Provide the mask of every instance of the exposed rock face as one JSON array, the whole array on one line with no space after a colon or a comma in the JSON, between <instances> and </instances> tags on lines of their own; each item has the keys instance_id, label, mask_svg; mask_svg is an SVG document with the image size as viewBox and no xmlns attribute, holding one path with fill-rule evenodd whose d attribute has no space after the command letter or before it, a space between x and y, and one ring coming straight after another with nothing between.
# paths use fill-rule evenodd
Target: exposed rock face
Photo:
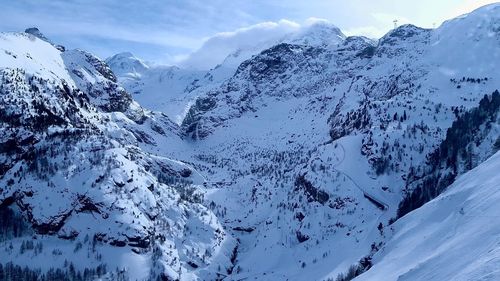
<instances>
[{"instance_id":1,"label":"exposed rock face","mask_svg":"<svg viewBox=\"0 0 500 281\"><path fill-rule=\"evenodd\" d=\"M56 45L42 33L39 29L35 27L30 27L32 28L27 28L25 31L25 33L32 35L40 39L49 43L55 47L58 50L62 52L63 52L67 49L64 46L60 45Z\"/></svg>"},{"instance_id":2,"label":"exposed rock face","mask_svg":"<svg viewBox=\"0 0 500 281\"><path fill-rule=\"evenodd\" d=\"M84 90L92 101L92 103L98 105L103 111L110 112L125 112L129 109L132 102L131 96L122 88L116 82L116 77L106 63L89 53L79 50L73 50L64 52L62 56L71 74L73 79L77 84L79 88ZM95 79L88 79L89 76Z\"/></svg>"},{"instance_id":3,"label":"exposed rock face","mask_svg":"<svg viewBox=\"0 0 500 281\"><path fill-rule=\"evenodd\" d=\"M39 29L35 27L30 27L32 28L27 28L25 31L25 33L30 34L38 38L51 44L53 43L46 37L43 34Z\"/></svg>"}]
</instances>

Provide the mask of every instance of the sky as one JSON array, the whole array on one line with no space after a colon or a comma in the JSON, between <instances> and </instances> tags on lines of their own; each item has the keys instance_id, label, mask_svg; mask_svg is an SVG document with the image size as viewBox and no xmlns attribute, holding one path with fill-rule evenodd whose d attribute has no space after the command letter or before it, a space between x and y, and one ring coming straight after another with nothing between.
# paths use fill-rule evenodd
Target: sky
<instances>
[{"instance_id":1,"label":"sky","mask_svg":"<svg viewBox=\"0 0 500 281\"><path fill-rule=\"evenodd\" d=\"M394 26L393 20L397 18L398 24L411 23L421 27L439 26L443 21L471 11L475 8L498 1L480 0L343 0L161 0L140 0L135 1L119 0L0 0L0 31L22 31L28 27L36 26L51 40L68 48L81 48L104 58L120 52L129 51L147 61L159 64L182 64L201 51L211 52L215 49L206 49L207 45L220 46L227 44L243 44L261 37L266 33L280 34L299 30L313 19L324 19L337 26L347 35L362 35L374 38L381 37Z\"/></svg>"}]
</instances>

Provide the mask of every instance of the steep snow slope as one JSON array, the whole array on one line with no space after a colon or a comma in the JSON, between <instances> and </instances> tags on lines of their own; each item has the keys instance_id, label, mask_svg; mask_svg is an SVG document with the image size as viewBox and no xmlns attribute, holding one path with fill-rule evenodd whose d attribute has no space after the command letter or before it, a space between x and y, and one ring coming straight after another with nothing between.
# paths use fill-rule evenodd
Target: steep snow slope
<instances>
[{"instance_id":1,"label":"steep snow slope","mask_svg":"<svg viewBox=\"0 0 500 281\"><path fill-rule=\"evenodd\" d=\"M107 65L91 54L78 50L61 52L47 42L25 33L2 33L0 59L0 126L2 133L0 137L0 211L11 210L33 230L22 233L8 225L2 225L8 229L0 239L1 261L29 267L44 274L51 268L76 271L83 275L84 269L101 268L94 278L103 276L112 280L118 275L140 280L157 278L190 280L198 278L215 279L218 266L224 270L231 267L230 255L234 246L234 240L228 237L215 215L202 205L195 184L201 184L203 179L186 164L142 151L138 146L142 143L153 143L154 138L170 141L178 139L175 126L164 116L144 110L116 83L116 78Z\"/></svg>"},{"instance_id":2,"label":"steep snow slope","mask_svg":"<svg viewBox=\"0 0 500 281\"><path fill-rule=\"evenodd\" d=\"M58 50L54 48L46 42L39 39L33 35L27 34L15 36L9 33L1 33L0 38L1 42L0 46L1 52L1 64L3 68L21 68L44 79L49 79L60 78L70 82L71 80L65 68L65 65L60 55ZM20 36L24 36L24 40L17 40ZM27 40L31 43L26 44Z\"/></svg>"},{"instance_id":3,"label":"steep snow slope","mask_svg":"<svg viewBox=\"0 0 500 281\"><path fill-rule=\"evenodd\" d=\"M498 220L500 194L498 190L500 186L500 151L473 170L463 175L442 195L401 219L392 226L389 232L391 237L386 244L374 257L374 265L372 269L355 279L356 280L491 280L500 280L500 273L498 265L500 261L500 245L498 235L500 231Z\"/></svg>"}]
</instances>

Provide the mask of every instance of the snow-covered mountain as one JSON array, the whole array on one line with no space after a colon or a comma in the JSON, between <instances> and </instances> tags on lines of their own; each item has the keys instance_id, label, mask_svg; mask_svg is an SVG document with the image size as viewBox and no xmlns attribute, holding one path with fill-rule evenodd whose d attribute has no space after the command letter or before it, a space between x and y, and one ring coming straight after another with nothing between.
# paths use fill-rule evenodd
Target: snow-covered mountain
<instances>
[{"instance_id":1,"label":"snow-covered mountain","mask_svg":"<svg viewBox=\"0 0 500 281\"><path fill-rule=\"evenodd\" d=\"M127 52L117 54L106 60L106 62L113 71L115 75L121 78L126 79L126 78L139 80L150 68L148 64L140 59L135 57L131 52Z\"/></svg>"},{"instance_id":2,"label":"snow-covered mountain","mask_svg":"<svg viewBox=\"0 0 500 281\"><path fill-rule=\"evenodd\" d=\"M219 182L230 183L228 188L214 190L209 198L221 206L233 205L233 212L225 213L234 228L254 229L249 233L241 233L238 262L241 270L234 278L254 277L260 280L292 279L301 280L335 278L352 264L380 248L386 239L384 229L396 214L400 201L415 188L408 180L413 173L425 169L428 158L447 136L447 129L457 117L478 106L485 95L490 96L484 103L489 103L493 93L499 87L498 64L498 29L498 5L493 5L447 23L437 30L428 30L409 25L402 26L390 32L376 43L361 37L350 37L336 47L322 47L288 44L279 44L242 63L234 75L219 87L201 96L192 107L182 125L182 132L203 147L203 158L216 165L209 170L215 175L220 175ZM473 158L480 162L492 154L498 135L498 109L489 117L494 122L478 126L474 132L483 131L485 135L472 144ZM248 197L256 203L247 205Z\"/></svg>"},{"instance_id":3,"label":"snow-covered mountain","mask_svg":"<svg viewBox=\"0 0 500 281\"><path fill-rule=\"evenodd\" d=\"M149 65L130 53L120 53L107 59L106 62L115 74L120 84L142 105L151 110L163 112L173 120L180 123L190 102L195 96L190 95L191 91L199 87L198 82L205 75L205 71L201 71L184 69L174 66L155 66Z\"/></svg>"},{"instance_id":4,"label":"snow-covered mountain","mask_svg":"<svg viewBox=\"0 0 500 281\"><path fill-rule=\"evenodd\" d=\"M190 278L192 268L188 263L196 264L201 278L215 279L216 267L229 268L231 264L230 257L236 241L227 235L215 215L200 203L201 197L193 186L204 183L202 177L186 164L139 149L140 143L154 143L154 138L168 142L171 138L178 139L175 125L162 114L152 113L140 107L116 82L116 78L105 63L89 53L78 50L60 51L47 42L27 33L1 33L0 38L1 100L1 176L0 203L3 219L15 221L23 218L26 225L3 225L1 244L3 267L7 260L18 266L28 266L35 272L41 271L48 281L65 273L82 276L86 270L93 274L84 278L90 280L104 276L114 280L118 278L145 279L161 277L169 279ZM55 273L47 270L56 268L63 271ZM16 276L14 280L23 280L28 277Z\"/></svg>"},{"instance_id":5,"label":"snow-covered mountain","mask_svg":"<svg viewBox=\"0 0 500 281\"><path fill-rule=\"evenodd\" d=\"M151 66L125 52L104 62L86 51L57 48L39 33L4 33L0 35L1 105L0 210L7 223L1 225L0 257L9 257L9 272L23 265L47 277L59 268L62 275L87 269L86 278L190 280L340 280L435 280L439 279L494 280L496 276L496 224L487 214L494 214L500 139L500 4L493 4L452 20L433 30L404 24L376 41L359 36L346 37L335 27L319 22L304 34L297 34L226 59L220 66L206 72L172 67ZM473 253L465 259L455 258L462 253Z\"/></svg>"},{"instance_id":6,"label":"snow-covered mountain","mask_svg":"<svg viewBox=\"0 0 500 281\"><path fill-rule=\"evenodd\" d=\"M323 47L334 46L340 43L345 39L345 35L335 26L325 21L317 21L297 31L288 33L281 36L270 36L252 43L243 45L227 55L223 61L209 70L200 70L196 68L181 68L174 66L151 66L129 53L121 53L107 59L106 61L127 91L131 93L138 102L149 109L163 112L176 122L181 123L189 107L199 95L214 88L233 75L236 70L241 63L264 50L283 42L312 46Z\"/></svg>"}]
</instances>

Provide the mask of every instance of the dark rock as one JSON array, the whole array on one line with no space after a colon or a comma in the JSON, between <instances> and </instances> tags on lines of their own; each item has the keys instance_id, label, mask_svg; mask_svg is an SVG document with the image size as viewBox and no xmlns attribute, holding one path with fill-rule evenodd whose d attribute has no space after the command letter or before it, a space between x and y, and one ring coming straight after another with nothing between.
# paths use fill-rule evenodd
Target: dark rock
<instances>
[{"instance_id":1,"label":"dark rock","mask_svg":"<svg viewBox=\"0 0 500 281\"><path fill-rule=\"evenodd\" d=\"M73 230L68 233L59 231L58 238L64 239L67 240L73 240L80 234L77 231Z\"/></svg>"},{"instance_id":2,"label":"dark rock","mask_svg":"<svg viewBox=\"0 0 500 281\"><path fill-rule=\"evenodd\" d=\"M59 50L61 52L65 52L66 50L67 49L63 46L61 45L56 45L55 48Z\"/></svg>"},{"instance_id":3,"label":"dark rock","mask_svg":"<svg viewBox=\"0 0 500 281\"><path fill-rule=\"evenodd\" d=\"M64 225L66 219L70 217L72 213L72 210L66 213L63 213L57 216L52 217L47 221L42 222L34 221L31 213L31 209L29 206L28 211L28 217L30 221L32 224L33 228L38 234L47 235L53 235L59 232Z\"/></svg>"},{"instance_id":4,"label":"dark rock","mask_svg":"<svg viewBox=\"0 0 500 281\"><path fill-rule=\"evenodd\" d=\"M126 236L128 240L128 245L132 247L143 248L148 248L151 242L149 238L150 237L144 237L138 236L130 237Z\"/></svg>"},{"instance_id":5,"label":"dark rock","mask_svg":"<svg viewBox=\"0 0 500 281\"><path fill-rule=\"evenodd\" d=\"M125 242L127 241L117 240L113 240L109 243L111 246L120 247L125 247L127 243Z\"/></svg>"},{"instance_id":6,"label":"dark rock","mask_svg":"<svg viewBox=\"0 0 500 281\"><path fill-rule=\"evenodd\" d=\"M309 235L303 234L299 231L297 231L296 234L297 240L300 242L298 243L302 243L310 239Z\"/></svg>"},{"instance_id":7,"label":"dark rock","mask_svg":"<svg viewBox=\"0 0 500 281\"><path fill-rule=\"evenodd\" d=\"M16 199L16 195L15 195L8 197L4 198L4 200L0 202L0 209L2 209L8 207L14 203Z\"/></svg>"},{"instance_id":8,"label":"dark rock","mask_svg":"<svg viewBox=\"0 0 500 281\"><path fill-rule=\"evenodd\" d=\"M88 197L84 195L78 195L77 199L77 203L78 205L75 209L76 213L90 212L90 213L94 212L102 215L104 213L101 211L102 205L101 203L94 203L93 200Z\"/></svg>"},{"instance_id":9,"label":"dark rock","mask_svg":"<svg viewBox=\"0 0 500 281\"><path fill-rule=\"evenodd\" d=\"M299 220L301 222L305 217L305 216L302 212L298 212L297 214L296 212L295 218Z\"/></svg>"},{"instance_id":10,"label":"dark rock","mask_svg":"<svg viewBox=\"0 0 500 281\"><path fill-rule=\"evenodd\" d=\"M191 261L188 261L187 264L191 266L191 267L195 269L199 267L197 264Z\"/></svg>"},{"instance_id":11,"label":"dark rock","mask_svg":"<svg viewBox=\"0 0 500 281\"><path fill-rule=\"evenodd\" d=\"M25 31L25 33L30 34L44 41L48 42L52 44L52 42L45 36L43 34L39 29L35 27L30 27L32 28L27 28Z\"/></svg>"},{"instance_id":12,"label":"dark rock","mask_svg":"<svg viewBox=\"0 0 500 281\"><path fill-rule=\"evenodd\" d=\"M115 182L117 181L114 182L116 186L120 187L120 188L125 186L126 184L123 182Z\"/></svg>"},{"instance_id":13,"label":"dark rock","mask_svg":"<svg viewBox=\"0 0 500 281\"><path fill-rule=\"evenodd\" d=\"M191 176L192 172L190 169L182 169L179 173L181 177L187 178L187 177Z\"/></svg>"},{"instance_id":14,"label":"dark rock","mask_svg":"<svg viewBox=\"0 0 500 281\"><path fill-rule=\"evenodd\" d=\"M376 47L372 46L369 46L365 48L360 52L356 55L357 57L366 58L372 58L374 55L376 51Z\"/></svg>"},{"instance_id":15,"label":"dark rock","mask_svg":"<svg viewBox=\"0 0 500 281\"><path fill-rule=\"evenodd\" d=\"M184 119L181 126L186 136L189 136L194 139L202 138L206 137L209 133L201 127L200 121L201 119L201 115L216 107L216 100L209 97L203 98L198 98L193 106L189 109L188 113Z\"/></svg>"},{"instance_id":16,"label":"dark rock","mask_svg":"<svg viewBox=\"0 0 500 281\"><path fill-rule=\"evenodd\" d=\"M252 227L234 227L233 230L238 231L250 233L254 231L255 229Z\"/></svg>"}]
</instances>

